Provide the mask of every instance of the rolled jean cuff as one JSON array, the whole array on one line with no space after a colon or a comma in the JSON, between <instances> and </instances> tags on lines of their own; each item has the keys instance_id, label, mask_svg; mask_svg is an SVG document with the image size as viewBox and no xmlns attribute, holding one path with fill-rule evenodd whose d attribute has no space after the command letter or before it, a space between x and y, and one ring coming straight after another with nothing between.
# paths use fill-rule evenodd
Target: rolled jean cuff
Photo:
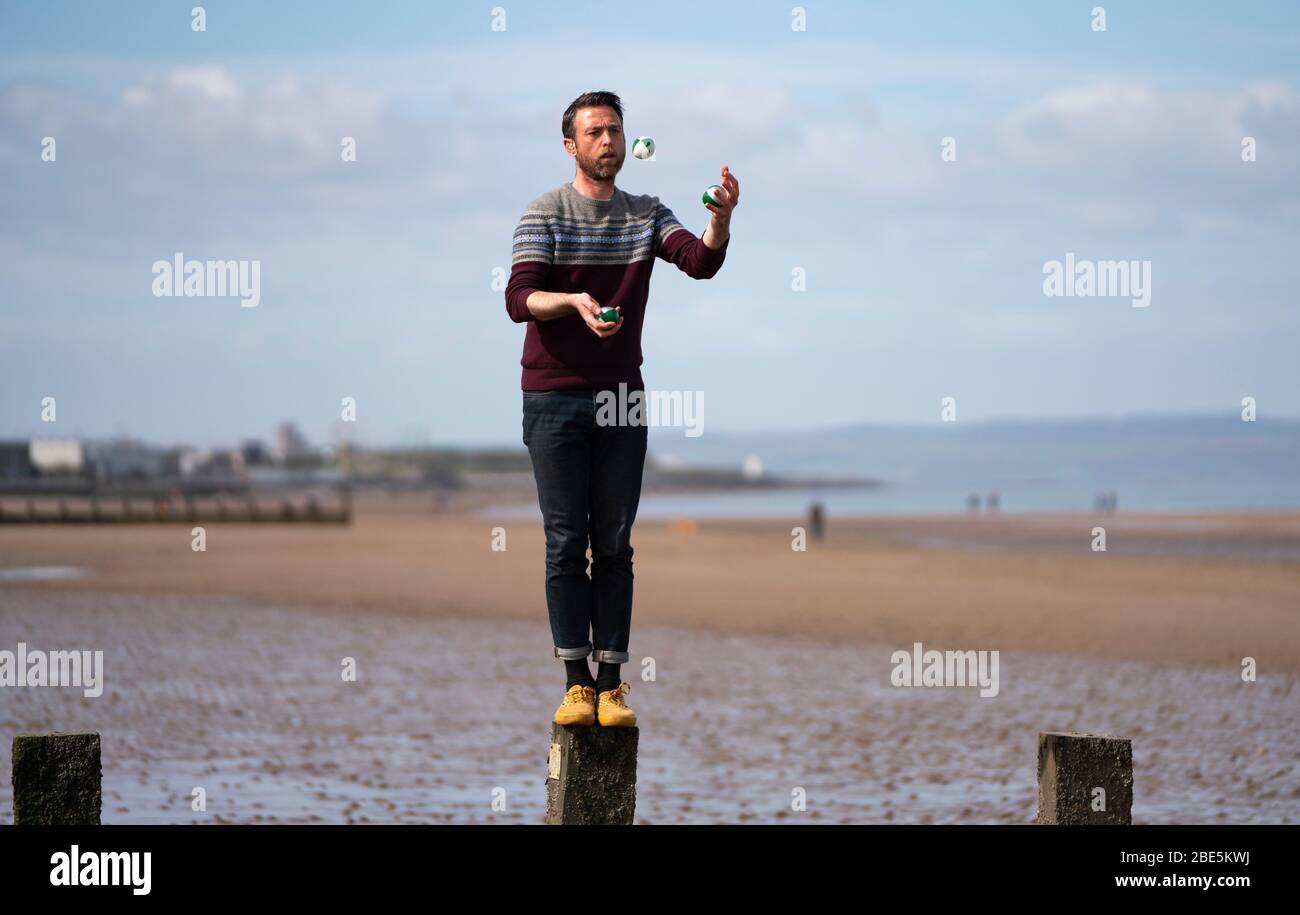
<instances>
[{"instance_id":1,"label":"rolled jean cuff","mask_svg":"<svg viewBox=\"0 0 1300 915\"><path fill-rule=\"evenodd\" d=\"M600 662L620 664L628 662L629 658L628 652L596 649L592 653L592 657L595 661Z\"/></svg>"},{"instance_id":2,"label":"rolled jean cuff","mask_svg":"<svg viewBox=\"0 0 1300 915\"><path fill-rule=\"evenodd\" d=\"M561 648L557 646L554 649L555 657L567 660L574 660L588 657L592 650L592 646L589 641L585 646L572 648Z\"/></svg>"}]
</instances>

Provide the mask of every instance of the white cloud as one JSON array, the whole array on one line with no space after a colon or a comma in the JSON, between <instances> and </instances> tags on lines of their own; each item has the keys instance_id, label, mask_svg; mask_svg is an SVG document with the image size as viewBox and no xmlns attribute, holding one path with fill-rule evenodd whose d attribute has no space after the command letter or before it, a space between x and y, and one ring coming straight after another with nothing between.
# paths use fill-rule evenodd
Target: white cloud
<instances>
[{"instance_id":1,"label":"white cloud","mask_svg":"<svg viewBox=\"0 0 1300 915\"><path fill-rule=\"evenodd\" d=\"M233 78L224 68L217 66L178 67L168 74L168 83L169 87L182 93L193 91L203 95L212 100L233 100L239 97L238 88Z\"/></svg>"}]
</instances>

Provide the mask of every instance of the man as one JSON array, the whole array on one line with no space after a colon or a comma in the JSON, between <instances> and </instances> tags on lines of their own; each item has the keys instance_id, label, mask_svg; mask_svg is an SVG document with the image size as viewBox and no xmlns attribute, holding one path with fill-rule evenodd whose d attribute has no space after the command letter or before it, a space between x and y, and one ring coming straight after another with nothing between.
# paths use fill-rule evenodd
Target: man
<instances>
[{"instance_id":1,"label":"man","mask_svg":"<svg viewBox=\"0 0 1300 915\"><path fill-rule=\"evenodd\" d=\"M579 95L562 116L564 149L575 159L575 179L534 199L524 211L513 236L512 272L505 292L506 308L513 321L527 323L522 358L523 441L529 449L547 541L545 590L555 653L566 665L566 694L553 719L559 724L634 726L637 717L623 699L631 687L620 678L620 665L628 660L633 581L631 531L639 501L648 430L645 423L625 426L597 424L597 394L625 383L627 392L642 390L640 339L654 258L658 256L697 280L714 277L725 259L731 214L738 201L738 181L723 165L720 198L702 239L687 232L657 197L623 193L613 183L627 153L621 103L616 94L600 91ZM618 320L602 321L601 312L612 306ZM590 654L599 664L594 679L587 659ZM591 574L587 577L587 548L591 549Z\"/></svg>"}]
</instances>

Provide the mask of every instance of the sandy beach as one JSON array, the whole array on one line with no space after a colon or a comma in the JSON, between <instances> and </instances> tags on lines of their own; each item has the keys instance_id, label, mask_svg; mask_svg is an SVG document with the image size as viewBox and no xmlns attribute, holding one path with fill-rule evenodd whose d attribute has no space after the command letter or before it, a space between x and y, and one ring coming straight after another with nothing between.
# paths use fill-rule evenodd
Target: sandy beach
<instances>
[{"instance_id":1,"label":"sandy beach","mask_svg":"<svg viewBox=\"0 0 1300 915\"><path fill-rule=\"evenodd\" d=\"M1300 562L1275 559L1300 549L1300 512L1173 516L1118 515L1101 521L1090 515L831 519L827 540L800 552L791 550L791 529L800 519L706 520L689 525L638 520L633 539L636 569L634 624L803 636L841 642L910 644L918 640L947 646L1062 653L1127 660L1234 666L1253 656L1262 671L1300 672ZM77 579L23 584L47 589L249 598L303 606L545 621L541 522L498 521L455 510L434 514L422 498L363 503L352 526L209 524L206 553L192 552L189 525L0 525L0 566L78 566L89 574ZM1092 552L1090 531L1099 522L1108 528L1108 552ZM505 530L506 550L492 550L495 527Z\"/></svg>"},{"instance_id":2,"label":"sandy beach","mask_svg":"<svg viewBox=\"0 0 1300 915\"><path fill-rule=\"evenodd\" d=\"M1194 516L1031 516L832 519L827 540L791 551L791 519L637 523L633 663L624 668L643 732L636 822L1030 823L1035 815L1035 739L1040 729L1115 733L1134 740L1135 822L1300 822L1300 564L1286 559L1300 541L1300 517L1293 513ZM189 525L49 525L0 527L0 569L79 568L80 578L0 581L0 646L103 648L108 688L95 700L64 689L18 689L0 714L3 731L93 728L105 734L105 822L541 822L549 720L564 682L545 626L541 524L475 516L479 502L453 503L434 513L423 499L364 503L353 526L208 525L206 553L191 551ZM932 648L1002 652L1002 691L990 699L966 689L898 689L889 683L890 653L919 641ZM10 816L7 738L0 754L0 823ZM364 676L354 685L339 682L342 657L357 657ZM1248 655L1258 662L1259 682L1242 683L1239 664ZM1108 527L1108 552L1088 548L1095 523ZM794 787L809 791L808 812L789 810ZM189 809L195 785L209 793L208 811ZM505 812L490 807L497 786L510 798ZM505 528L506 551L491 549L497 526ZM654 658L655 680L640 679L644 659Z\"/></svg>"}]
</instances>

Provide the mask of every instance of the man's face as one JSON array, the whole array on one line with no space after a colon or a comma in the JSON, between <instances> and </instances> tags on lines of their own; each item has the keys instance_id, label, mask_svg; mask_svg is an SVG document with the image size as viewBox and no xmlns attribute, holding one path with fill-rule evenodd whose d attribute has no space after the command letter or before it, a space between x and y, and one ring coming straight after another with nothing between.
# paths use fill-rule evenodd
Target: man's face
<instances>
[{"instance_id":1,"label":"man's face","mask_svg":"<svg viewBox=\"0 0 1300 915\"><path fill-rule=\"evenodd\" d=\"M577 166L590 180L600 182L611 181L621 168L624 161L626 149L621 120L613 107L603 106L579 109L575 112L574 123Z\"/></svg>"}]
</instances>

